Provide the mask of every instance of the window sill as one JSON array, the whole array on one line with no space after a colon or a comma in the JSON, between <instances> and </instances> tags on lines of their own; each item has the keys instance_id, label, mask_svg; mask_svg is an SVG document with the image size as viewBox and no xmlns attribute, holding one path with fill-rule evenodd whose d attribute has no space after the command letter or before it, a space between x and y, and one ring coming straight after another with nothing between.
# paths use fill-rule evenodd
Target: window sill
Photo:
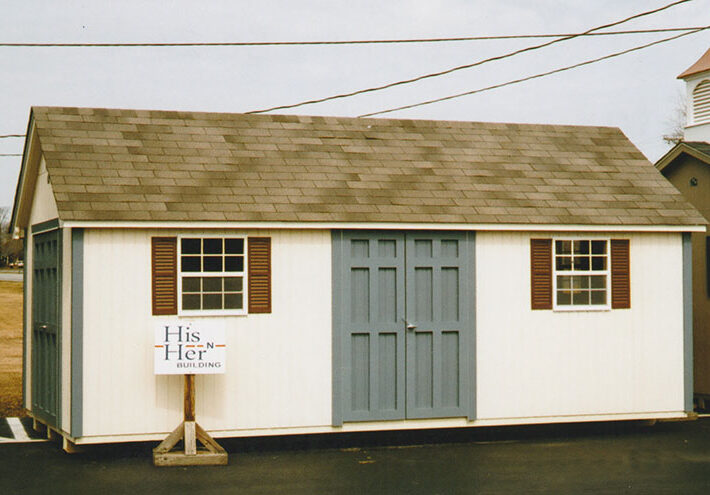
<instances>
[{"instance_id":1,"label":"window sill","mask_svg":"<svg viewBox=\"0 0 710 495\"><path fill-rule=\"evenodd\" d=\"M236 316L247 316L248 313L244 310L240 311L228 310L230 311L222 310L214 310L210 311L182 311L178 313L178 317L187 317L191 318L198 317L213 317Z\"/></svg>"},{"instance_id":2,"label":"window sill","mask_svg":"<svg viewBox=\"0 0 710 495\"><path fill-rule=\"evenodd\" d=\"M558 307L553 307L553 312L559 312L563 313L570 312L604 312L611 311L612 307L604 305L606 306L574 306L566 307L562 306Z\"/></svg>"}]
</instances>

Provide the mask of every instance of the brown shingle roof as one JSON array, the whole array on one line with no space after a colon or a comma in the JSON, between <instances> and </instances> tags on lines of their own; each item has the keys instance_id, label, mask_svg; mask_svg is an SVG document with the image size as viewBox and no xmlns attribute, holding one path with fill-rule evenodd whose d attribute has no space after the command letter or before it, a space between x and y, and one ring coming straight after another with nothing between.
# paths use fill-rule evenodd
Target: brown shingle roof
<instances>
[{"instance_id":1,"label":"brown shingle roof","mask_svg":"<svg viewBox=\"0 0 710 495\"><path fill-rule=\"evenodd\" d=\"M702 57L687 69L677 76L678 79L683 79L695 74L696 74L710 70L710 48L701 56Z\"/></svg>"},{"instance_id":2,"label":"brown shingle roof","mask_svg":"<svg viewBox=\"0 0 710 495\"><path fill-rule=\"evenodd\" d=\"M175 221L396 222L658 225L696 225L706 223L617 128L433 121L70 108L34 107L33 118L61 218L65 220Z\"/></svg>"},{"instance_id":3,"label":"brown shingle roof","mask_svg":"<svg viewBox=\"0 0 710 495\"><path fill-rule=\"evenodd\" d=\"M710 157L710 143L704 142L696 142L684 141L685 144L701 153Z\"/></svg>"}]
</instances>

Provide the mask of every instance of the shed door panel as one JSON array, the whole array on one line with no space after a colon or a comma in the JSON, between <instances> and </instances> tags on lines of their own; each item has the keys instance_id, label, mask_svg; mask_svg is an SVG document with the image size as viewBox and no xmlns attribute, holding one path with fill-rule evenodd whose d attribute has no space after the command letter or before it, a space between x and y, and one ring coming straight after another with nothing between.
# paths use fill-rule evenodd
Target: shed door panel
<instances>
[{"instance_id":1,"label":"shed door panel","mask_svg":"<svg viewBox=\"0 0 710 495\"><path fill-rule=\"evenodd\" d=\"M407 365L407 418L418 418L462 416L467 414L468 396L470 389L467 371L467 340L471 337L464 307L469 302L465 294L465 277L469 277L465 259L465 234L456 232L446 233L407 233L406 252Z\"/></svg>"},{"instance_id":2,"label":"shed door panel","mask_svg":"<svg viewBox=\"0 0 710 495\"><path fill-rule=\"evenodd\" d=\"M342 313L342 348L343 371L341 395L343 403L343 420L350 421L466 416L470 386L474 382L468 377L467 346L472 343L471 326L466 316L468 301L464 282L469 275L465 257L466 239L463 233L344 232L342 275L343 293L342 307L333 309Z\"/></svg>"},{"instance_id":3,"label":"shed door panel","mask_svg":"<svg viewBox=\"0 0 710 495\"><path fill-rule=\"evenodd\" d=\"M403 319L404 311L404 238L401 233L383 234L376 236L360 233L352 233L346 236L344 276L346 286L343 311L345 316L344 355L344 382L345 420L402 419L405 413L404 392L404 355L405 351Z\"/></svg>"},{"instance_id":4,"label":"shed door panel","mask_svg":"<svg viewBox=\"0 0 710 495\"><path fill-rule=\"evenodd\" d=\"M32 284L32 407L33 413L53 426L57 426L59 411L60 364L59 353L60 299L60 277L61 234L59 230L33 235Z\"/></svg>"}]
</instances>

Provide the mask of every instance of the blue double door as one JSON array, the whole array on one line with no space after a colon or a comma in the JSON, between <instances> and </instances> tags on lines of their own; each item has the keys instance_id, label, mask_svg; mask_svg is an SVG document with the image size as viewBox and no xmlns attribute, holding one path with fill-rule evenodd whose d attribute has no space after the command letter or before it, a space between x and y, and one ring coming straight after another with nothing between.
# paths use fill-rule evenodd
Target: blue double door
<instances>
[{"instance_id":1,"label":"blue double door","mask_svg":"<svg viewBox=\"0 0 710 495\"><path fill-rule=\"evenodd\" d=\"M475 384L473 365L473 232L384 232L342 231L334 234L335 264L335 355L334 414L336 421L358 421L473 416L473 388Z\"/></svg>"}]
</instances>

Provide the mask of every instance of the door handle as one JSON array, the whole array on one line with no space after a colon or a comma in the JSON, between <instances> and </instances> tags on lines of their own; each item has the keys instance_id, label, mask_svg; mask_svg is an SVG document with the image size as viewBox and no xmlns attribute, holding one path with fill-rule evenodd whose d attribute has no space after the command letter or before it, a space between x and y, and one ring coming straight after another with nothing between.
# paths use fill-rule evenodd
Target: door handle
<instances>
[{"instance_id":1,"label":"door handle","mask_svg":"<svg viewBox=\"0 0 710 495\"><path fill-rule=\"evenodd\" d=\"M410 323L405 320L406 329L410 331L412 331L417 328L417 325L413 323Z\"/></svg>"}]
</instances>

